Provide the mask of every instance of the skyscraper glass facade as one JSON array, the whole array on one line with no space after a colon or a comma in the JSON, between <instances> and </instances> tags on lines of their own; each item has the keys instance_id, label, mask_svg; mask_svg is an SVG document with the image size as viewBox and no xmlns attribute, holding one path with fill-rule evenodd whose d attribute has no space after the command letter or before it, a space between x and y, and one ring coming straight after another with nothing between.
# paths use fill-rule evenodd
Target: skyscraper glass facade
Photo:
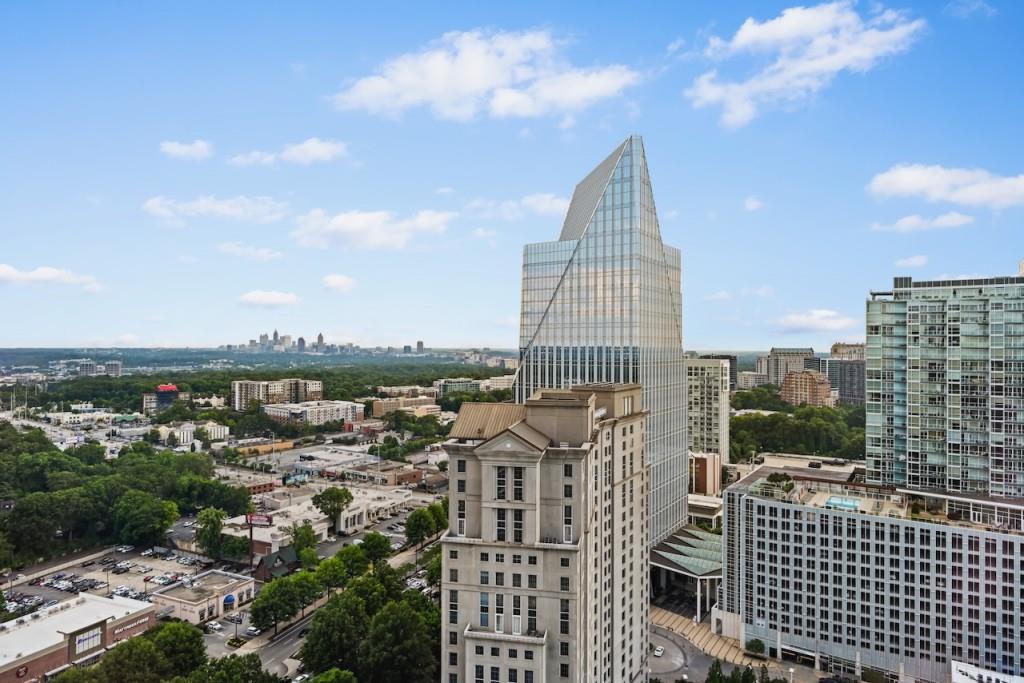
<instances>
[{"instance_id":1,"label":"skyscraper glass facade","mask_svg":"<svg viewBox=\"0 0 1024 683\"><path fill-rule=\"evenodd\" d=\"M516 401L523 402L538 388L567 388L575 384L608 382L642 384L644 409L649 411L646 449L651 468L651 539L655 544L685 521L687 492L686 381L682 341L681 262L680 250L663 245L641 137L632 135L577 185L558 241L527 245L524 249L519 369L515 385Z\"/></svg>"}]
</instances>

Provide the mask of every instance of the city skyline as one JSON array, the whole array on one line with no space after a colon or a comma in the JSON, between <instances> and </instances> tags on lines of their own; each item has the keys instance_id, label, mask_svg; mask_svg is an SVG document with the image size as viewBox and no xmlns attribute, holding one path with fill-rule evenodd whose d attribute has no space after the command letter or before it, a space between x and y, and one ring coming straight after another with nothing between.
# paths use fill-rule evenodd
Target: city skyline
<instances>
[{"instance_id":1,"label":"city skyline","mask_svg":"<svg viewBox=\"0 0 1024 683\"><path fill-rule=\"evenodd\" d=\"M568 187L583 169L632 132L645 135L665 241L681 247L687 348L726 350L808 345L820 350L839 340L863 341L867 284L906 274L918 279L1006 272L1024 197L1013 113L1023 104L1013 36L1022 9L1009 3L886 4L884 9L843 2L813 5L646 7L612 23L602 9L472 8L454 13L414 11L398 26L386 16L282 11L271 20L193 6L115 17L112 10L44 12L29 5L1 10L10 98L20 103L0 115L9 136L3 171L6 250L0 258L0 297L19 325L5 334L4 346L214 346L250 336L243 329L322 330L329 342L398 347L422 338L435 347L516 348L521 245L547 239L564 220ZM475 59L489 66L487 78L466 80ZM460 316L439 314L457 291ZM798 79L796 66L814 67L812 75ZM382 310L395 313L385 326L376 318ZM115 29L119 40L99 40Z\"/></svg>"}]
</instances>

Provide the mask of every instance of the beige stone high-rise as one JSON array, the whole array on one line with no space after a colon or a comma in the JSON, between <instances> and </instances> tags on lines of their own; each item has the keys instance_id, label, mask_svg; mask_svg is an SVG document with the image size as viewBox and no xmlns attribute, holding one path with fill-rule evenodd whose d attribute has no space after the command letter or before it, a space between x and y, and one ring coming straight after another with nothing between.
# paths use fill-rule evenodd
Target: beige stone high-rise
<instances>
[{"instance_id":1,"label":"beige stone high-rise","mask_svg":"<svg viewBox=\"0 0 1024 683\"><path fill-rule=\"evenodd\" d=\"M648 516L649 467L644 453L646 412L641 410L642 389L637 385L596 384L536 391L524 404L464 404L444 447L449 456L450 488L449 529L442 541L442 683L541 683L558 681L632 683L646 680L648 649Z\"/></svg>"},{"instance_id":2,"label":"beige stone high-rise","mask_svg":"<svg viewBox=\"0 0 1024 683\"><path fill-rule=\"evenodd\" d=\"M730 362L723 359L689 358L685 361L687 384L687 426L688 446L690 453L716 453L723 463L729 462L730 374Z\"/></svg>"}]
</instances>

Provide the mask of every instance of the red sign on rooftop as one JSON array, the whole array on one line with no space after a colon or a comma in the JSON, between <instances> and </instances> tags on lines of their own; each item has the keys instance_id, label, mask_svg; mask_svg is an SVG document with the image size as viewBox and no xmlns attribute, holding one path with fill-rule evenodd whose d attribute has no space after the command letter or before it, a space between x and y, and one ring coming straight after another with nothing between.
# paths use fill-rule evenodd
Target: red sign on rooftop
<instances>
[{"instance_id":1,"label":"red sign on rooftop","mask_svg":"<svg viewBox=\"0 0 1024 683\"><path fill-rule=\"evenodd\" d=\"M172 384L162 384L157 386L157 391L177 391L176 385Z\"/></svg>"}]
</instances>

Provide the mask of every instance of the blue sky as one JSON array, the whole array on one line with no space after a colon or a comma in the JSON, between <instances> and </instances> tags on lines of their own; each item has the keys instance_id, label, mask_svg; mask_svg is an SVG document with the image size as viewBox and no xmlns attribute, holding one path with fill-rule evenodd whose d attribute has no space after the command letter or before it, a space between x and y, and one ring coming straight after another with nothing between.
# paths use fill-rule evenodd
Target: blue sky
<instances>
[{"instance_id":1,"label":"blue sky","mask_svg":"<svg viewBox=\"0 0 1024 683\"><path fill-rule=\"evenodd\" d=\"M574 184L631 132L644 135L664 241L682 249L686 348L753 349L863 338L864 298L900 273L917 277L1014 274L1024 253L1024 157L1020 113L1024 108L1024 6L1002 0L911 3L648 3L641 7L558 3L449 3L441 8L387 3L278 5L179 3L137 9L122 3L7 3L0 7L0 77L6 106L0 109L0 291L5 321L0 346L209 345L246 340L270 329L338 342L511 347L516 345L522 244L556 238Z\"/></svg>"}]
</instances>

